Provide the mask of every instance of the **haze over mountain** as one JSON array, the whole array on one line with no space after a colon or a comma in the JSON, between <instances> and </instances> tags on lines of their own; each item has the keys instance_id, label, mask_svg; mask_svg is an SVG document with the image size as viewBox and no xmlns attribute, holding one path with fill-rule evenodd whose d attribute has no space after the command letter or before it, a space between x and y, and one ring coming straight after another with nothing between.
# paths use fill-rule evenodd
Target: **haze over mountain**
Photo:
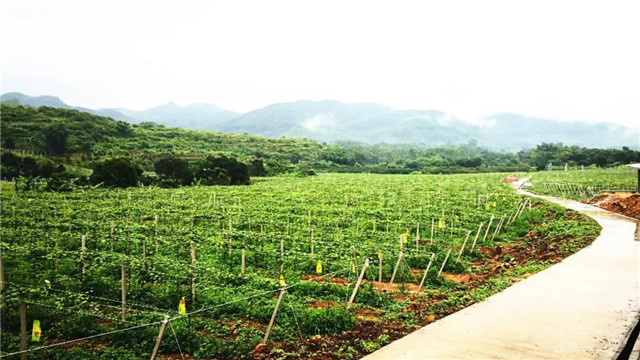
<instances>
[{"instance_id":1,"label":"haze over mountain","mask_svg":"<svg viewBox=\"0 0 640 360\"><path fill-rule=\"evenodd\" d=\"M74 109L133 123L150 122L172 127L260 135L273 138L282 136L304 138L327 142L354 141L369 143L410 143L428 146L454 145L476 140L478 144L494 149L515 150L532 147L542 142L561 142L565 144L601 148L628 146L635 148L640 147L640 134L638 129L633 129L610 123L598 123L568 122L507 113L498 113L483 119L482 124L474 124L457 119L437 110L398 110L374 103L347 104L332 100L320 101L302 101L274 104L243 114L238 113L209 104L201 103L184 106L170 103L141 111L136 111L123 108L107 109L87 109L66 104L57 97L49 96L33 97L19 93L6 93L0 98L3 102L35 107L44 106Z\"/></svg>"}]
</instances>

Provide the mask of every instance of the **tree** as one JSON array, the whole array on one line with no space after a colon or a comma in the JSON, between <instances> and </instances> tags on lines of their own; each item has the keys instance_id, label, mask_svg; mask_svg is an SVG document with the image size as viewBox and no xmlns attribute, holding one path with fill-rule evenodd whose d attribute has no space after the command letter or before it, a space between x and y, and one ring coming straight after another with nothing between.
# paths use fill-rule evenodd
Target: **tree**
<instances>
[{"instance_id":1,"label":"tree","mask_svg":"<svg viewBox=\"0 0 640 360\"><path fill-rule=\"evenodd\" d=\"M142 169L137 165L131 162L130 158L115 158L113 159L109 159L94 165L92 174L90 178L90 182L95 185L101 183L105 186L110 187L118 187L123 188L137 186L139 177L142 173Z\"/></svg>"},{"instance_id":2,"label":"tree","mask_svg":"<svg viewBox=\"0 0 640 360\"><path fill-rule=\"evenodd\" d=\"M266 170L264 166L264 162L262 158L254 158L249 161L248 165L249 169L249 176L251 176L262 177L267 175Z\"/></svg>"},{"instance_id":3,"label":"tree","mask_svg":"<svg viewBox=\"0 0 640 360\"><path fill-rule=\"evenodd\" d=\"M64 154L66 149L67 139L67 131L62 123L56 123L46 127L43 131L44 133L46 145L46 149L48 153L58 155Z\"/></svg>"},{"instance_id":4,"label":"tree","mask_svg":"<svg viewBox=\"0 0 640 360\"><path fill-rule=\"evenodd\" d=\"M193 171L189 167L187 161L173 156L168 156L157 161L154 165L155 171L159 176L170 179L177 180L183 185L190 185L193 181Z\"/></svg>"},{"instance_id":5,"label":"tree","mask_svg":"<svg viewBox=\"0 0 640 360\"><path fill-rule=\"evenodd\" d=\"M227 171L225 169L217 168L210 169L203 169L200 180L203 185L230 185L232 180L228 175Z\"/></svg>"},{"instance_id":6,"label":"tree","mask_svg":"<svg viewBox=\"0 0 640 360\"><path fill-rule=\"evenodd\" d=\"M234 158L223 155L216 156L209 156L201 162L197 175L198 178L203 179L208 178L210 174L209 170L213 170L217 168L225 170L230 180L230 185L249 185L249 169L247 165L238 161Z\"/></svg>"}]
</instances>

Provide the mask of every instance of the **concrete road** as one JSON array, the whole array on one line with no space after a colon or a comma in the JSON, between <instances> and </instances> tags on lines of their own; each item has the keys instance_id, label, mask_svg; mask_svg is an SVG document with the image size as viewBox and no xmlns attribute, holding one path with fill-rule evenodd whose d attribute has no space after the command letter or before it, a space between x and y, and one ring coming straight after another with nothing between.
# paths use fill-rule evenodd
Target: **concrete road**
<instances>
[{"instance_id":1,"label":"concrete road","mask_svg":"<svg viewBox=\"0 0 640 360\"><path fill-rule=\"evenodd\" d=\"M524 195L539 197L585 214L595 219L602 227L601 235L591 245L551 267L519 282L482 302L469 307L422 328L365 357L366 360L394 359L616 359L633 328L640 318L640 241L633 241L638 221L581 203L532 194L525 191L518 191Z\"/></svg>"}]
</instances>

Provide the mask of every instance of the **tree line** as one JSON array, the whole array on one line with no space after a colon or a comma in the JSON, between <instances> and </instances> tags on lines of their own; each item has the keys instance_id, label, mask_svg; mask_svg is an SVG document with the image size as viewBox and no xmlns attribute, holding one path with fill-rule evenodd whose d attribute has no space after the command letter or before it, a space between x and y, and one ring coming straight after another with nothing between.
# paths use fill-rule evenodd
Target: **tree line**
<instances>
[{"instance_id":1,"label":"tree line","mask_svg":"<svg viewBox=\"0 0 640 360\"><path fill-rule=\"evenodd\" d=\"M602 149L568 146L557 143L543 143L533 148L516 152L496 151L479 146L474 140L459 146L427 147L408 144L380 144L372 145L354 142L341 142L334 144L319 143L311 140L286 138L271 139L257 136L229 134L164 127L153 123L131 124L75 110L44 107L32 108L2 103L1 139L3 148L26 150L46 154L43 158L2 158L2 178L28 177L59 178L72 176L63 170L65 166L93 169L94 183L111 184L111 176L99 174L105 169L111 169L117 164L127 169L127 174L122 174L128 184L138 183L169 187L193 184L216 184L235 185L249 183L249 176L270 176L282 174L291 174L299 176L312 175L317 171L360 173L367 172L388 174L433 173L504 172L543 170L551 163L556 165L608 167L640 161L640 152L628 147L617 149ZM87 182L91 182L90 175L85 175Z\"/></svg>"}]
</instances>

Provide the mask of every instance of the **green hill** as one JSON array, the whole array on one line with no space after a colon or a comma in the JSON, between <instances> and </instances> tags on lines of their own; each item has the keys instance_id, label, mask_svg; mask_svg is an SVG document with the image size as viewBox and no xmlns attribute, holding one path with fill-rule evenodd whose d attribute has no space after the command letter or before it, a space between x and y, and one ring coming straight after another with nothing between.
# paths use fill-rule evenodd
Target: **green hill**
<instances>
[{"instance_id":1,"label":"green hill","mask_svg":"<svg viewBox=\"0 0 640 360\"><path fill-rule=\"evenodd\" d=\"M12 143L18 149L44 153L47 149L43 130L53 124L62 124L67 132L67 142L65 154L74 155L72 160L80 161L76 158L80 155L82 161L115 156L130 156L142 159L156 155L170 153L186 157L197 157L206 154L221 152L241 158L258 157L296 163L300 160L314 160L318 158L324 146L316 142L308 140L288 138L270 139L257 136L228 134L166 127L152 123L132 124L71 109L64 109L47 107L31 108L8 104L2 104L1 138L3 148Z\"/></svg>"}]
</instances>

